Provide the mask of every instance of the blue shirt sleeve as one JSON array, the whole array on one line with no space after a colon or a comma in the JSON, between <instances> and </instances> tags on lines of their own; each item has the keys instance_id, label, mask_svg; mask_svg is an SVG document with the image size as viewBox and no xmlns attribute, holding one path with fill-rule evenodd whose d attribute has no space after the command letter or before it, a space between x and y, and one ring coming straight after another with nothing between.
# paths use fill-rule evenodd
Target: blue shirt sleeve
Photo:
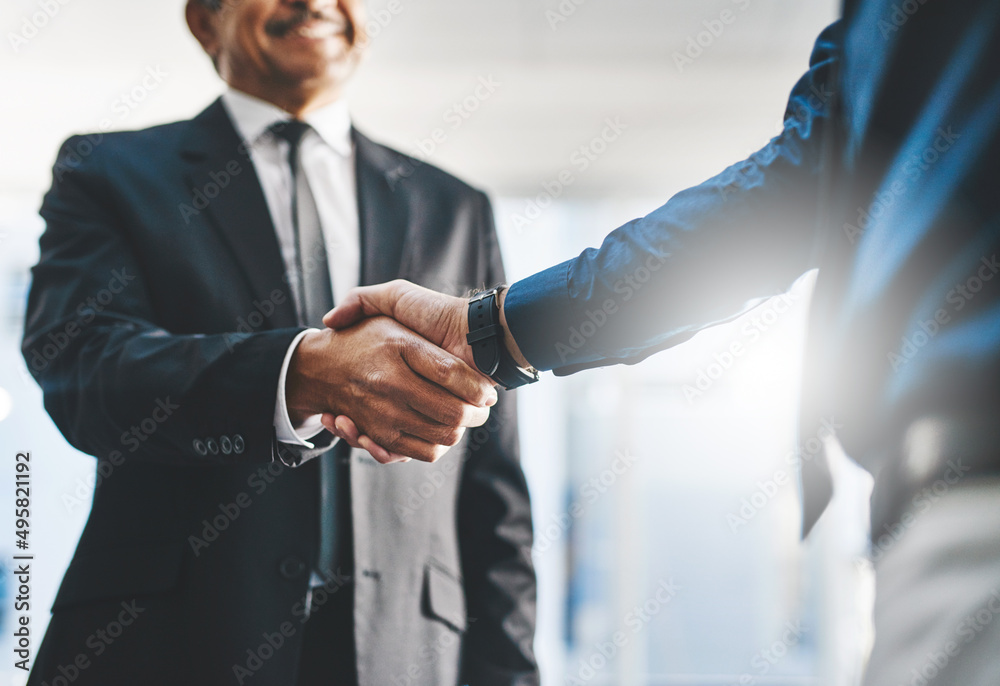
<instances>
[{"instance_id":1,"label":"blue shirt sleeve","mask_svg":"<svg viewBox=\"0 0 1000 686\"><path fill-rule=\"evenodd\" d=\"M761 150L696 187L681 192L646 217L629 222L608 235L600 248L585 250L580 256L512 284L505 301L505 315L511 332L528 361L539 369L564 374L588 367L639 362L655 352L687 340L701 329L736 318L765 298L786 290L794 280L814 266L825 136L832 133L838 81L840 22L827 27L816 42L808 71L793 88L785 113L784 130Z\"/></svg>"}]
</instances>

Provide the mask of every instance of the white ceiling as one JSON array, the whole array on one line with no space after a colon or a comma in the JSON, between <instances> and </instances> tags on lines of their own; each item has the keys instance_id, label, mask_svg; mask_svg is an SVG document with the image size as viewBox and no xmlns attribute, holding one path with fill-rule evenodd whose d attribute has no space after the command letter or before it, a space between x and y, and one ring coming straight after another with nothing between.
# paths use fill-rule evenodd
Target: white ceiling
<instances>
[{"instance_id":1,"label":"white ceiling","mask_svg":"<svg viewBox=\"0 0 1000 686\"><path fill-rule=\"evenodd\" d=\"M542 182L569 168L572 153L600 132L607 117L617 117L630 128L567 190L567 196L660 197L698 180L758 146L777 131L786 94L806 65L813 37L835 15L837 0L508 0L502 3L461 0L395 0L401 9L373 41L371 52L351 91L352 108L359 128L408 152L439 127L448 134L429 159L500 195L536 195ZM41 193L48 184L48 171L59 142L71 132L94 130L108 116L121 128L133 128L193 115L219 93L221 85L182 22L182 0L68 0L28 44L14 52L8 34L39 9L39 0L6 0L0 13L4 44L0 46L1 122L0 192ZM731 20L698 59L680 73L673 56L725 10ZM491 77L501 85L459 128L444 118L450 107L473 93L480 77ZM139 84L148 67L158 67L169 75L161 85L125 116L116 98ZM545 13L563 6L576 10L553 30ZM371 12L387 8L387 0L371 0Z\"/></svg>"}]
</instances>

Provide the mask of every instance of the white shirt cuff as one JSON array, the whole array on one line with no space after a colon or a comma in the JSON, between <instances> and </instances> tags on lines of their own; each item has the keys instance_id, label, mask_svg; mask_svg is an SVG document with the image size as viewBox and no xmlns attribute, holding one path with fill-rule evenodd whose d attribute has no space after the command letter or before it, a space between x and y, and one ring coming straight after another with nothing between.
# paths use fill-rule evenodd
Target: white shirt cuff
<instances>
[{"instance_id":1,"label":"white shirt cuff","mask_svg":"<svg viewBox=\"0 0 1000 686\"><path fill-rule=\"evenodd\" d=\"M288 370L293 353L305 335L318 329L310 329L300 333L291 343L284 359L278 382L274 418L274 424L277 440L283 443L299 446L310 449L316 448L309 440L321 433L325 428L321 422L321 415L317 414L307 418L298 426L293 426L288 412L285 388Z\"/></svg>"}]
</instances>

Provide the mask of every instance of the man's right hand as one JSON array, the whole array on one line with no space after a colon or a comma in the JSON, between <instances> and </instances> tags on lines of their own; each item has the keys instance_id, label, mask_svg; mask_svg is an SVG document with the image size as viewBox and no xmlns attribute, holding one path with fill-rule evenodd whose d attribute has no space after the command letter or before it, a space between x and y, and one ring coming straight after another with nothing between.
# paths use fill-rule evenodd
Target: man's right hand
<instances>
[{"instance_id":1,"label":"man's right hand","mask_svg":"<svg viewBox=\"0 0 1000 686\"><path fill-rule=\"evenodd\" d=\"M324 317L324 325L334 329L343 329L366 317L381 315L390 317L463 360L470 366L475 367L471 348L465 339L468 332L468 299L442 294L401 279L378 285L353 288L338 306ZM506 295L505 289L500 297L501 326L504 330L504 343L516 363L523 368L530 367L507 328L503 305Z\"/></svg>"},{"instance_id":2,"label":"man's right hand","mask_svg":"<svg viewBox=\"0 0 1000 686\"><path fill-rule=\"evenodd\" d=\"M304 337L293 354L286 383L286 401L293 420L317 414L345 415L352 418L360 430L391 452L392 458L379 461L395 461L404 456L432 463L460 440L466 428L480 426L489 418L489 408L498 401L493 382L454 356L387 317L371 317L347 329L312 332Z\"/></svg>"},{"instance_id":3,"label":"man's right hand","mask_svg":"<svg viewBox=\"0 0 1000 686\"><path fill-rule=\"evenodd\" d=\"M337 330L352 326L366 317L388 316L417 332L431 342L454 354L471 367L475 366L471 349L466 340L468 329L468 300L435 292L404 280L396 280L383 284L352 289L336 308L326 315L323 324ZM327 429L354 447L367 450L377 461L385 463L398 460L402 457L366 433L350 414L324 413L322 421ZM508 351L520 367L527 368L529 364L522 354L507 327L503 305L506 289L500 297L500 318Z\"/></svg>"}]
</instances>

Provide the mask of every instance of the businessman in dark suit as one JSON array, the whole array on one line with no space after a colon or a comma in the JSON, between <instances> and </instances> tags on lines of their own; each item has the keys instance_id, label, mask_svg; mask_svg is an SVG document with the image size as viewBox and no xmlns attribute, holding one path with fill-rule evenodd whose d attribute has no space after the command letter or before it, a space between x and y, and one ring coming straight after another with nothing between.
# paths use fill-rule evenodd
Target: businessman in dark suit
<instances>
[{"instance_id":1,"label":"businessman in dark suit","mask_svg":"<svg viewBox=\"0 0 1000 686\"><path fill-rule=\"evenodd\" d=\"M872 556L877 568L876 643L865 682L871 686L990 685L1000 683L1000 622L1000 452L1000 167L1000 3L996 0L846 0L842 20L825 30L816 43L809 70L793 89L784 116L784 131L759 152L610 234L602 246L514 284L497 296L504 348L515 363L563 374L612 363L633 364L692 337L699 330L746 312L760 298L779 294L808 269L819 268L811 320L802 426L802 440L815 439L824 418L842 427L836 437L846 451L877 477L872 500ZM358 315L387 313L472 363L467 302L398 283L353 293L326 322L333 326L349 325ZM832 493L819 456L803 463L806 531L816 521ZM345 417L326 417L327 425L386 460L392 453L357 431Z\"/></svg>"},{"instance_id":2,"label":"businessman in dark suit","mask_svg":"<svg viewBox=\"0 0 1000 686\"><path fill-rule=\"evenodd\" d=\"M360 1L190 0L187 21L230 89L195 119L141 131L72 138L62 147L42 210L46 225L30 294L23 350L55 423L74 446L96 457L99 480L90 517L54 604L52 619L31 673L30 684L257 685L509 685L538 683L532 648L535 582L528 554L532 539L528 496L519 463L514 401L469 367L388 318L371 320L347 332L320 331L322 316L348 288L400 276L456 293L504 278L488 198L452 176L371 141L353 129L340 92L364 45ZM319 424L320 413L357 411L359 423L417 461L386 467L337 440Z\"/></svg>"}]
</instances>

